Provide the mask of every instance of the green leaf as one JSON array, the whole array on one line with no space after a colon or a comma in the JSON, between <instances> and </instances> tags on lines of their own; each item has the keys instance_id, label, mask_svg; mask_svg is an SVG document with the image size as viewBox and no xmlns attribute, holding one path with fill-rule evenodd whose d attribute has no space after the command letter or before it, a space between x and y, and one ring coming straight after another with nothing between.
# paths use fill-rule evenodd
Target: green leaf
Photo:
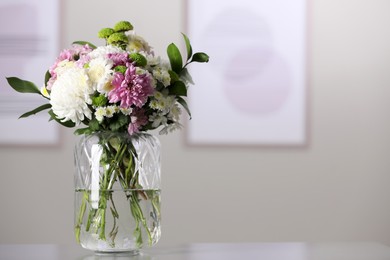
<instances>
[{"instance_id":1,"label":"green leaf","mask_svg":"<svg viewBox=\"0 0 390 260\"><path fill-rule=\"evenodd\" d=\"M85 127L87 128L81 128L74 131L75 136L76 135L91 134L92 132L89 127Z\"/></svg>"},{"instance_id":2,"label":"green leaf","mask_svg":"<svg viewBox=\"0 0 390 260\"><path fill-rule=\"evenodd\" d=\"M113 121L109 126L112 131L116 131L120 129L122 127L128 124L129 122L129 117L123 114L118 114L118 115L115 119L117 120L113 120Z\"/></svg>"},{"instance_id":3,"label":"green leaf","mask_svg":"<svg viewBox=\"0 0 390 260\"><path fill-rule=\"evenodd\" d=\"M180 78L181 78L186 82L190 83L190 84L194 85L194 82L191 75L190 74L187 68L184 68L181 73Z\"/></svg>"},{"instance_id":4,"label":"green leaf","mask_svg":"<svg viewBox=\"0 0 390 260\"><path fill-rule=\"evenodd\" d=\"M179 75L175 72L171 70L168 70L168 72L170 76L171 82L170 80L171 84L179 80Z\"/></svg>"},{"instance_id":5,"label":"green leaf","mask_svg":"<svg viewBox=\"0 0 390 260\"><path fill-rule=\"evenodd\" d=\"M75 127L75 123L69 120L65 122L63 122L59 119L56 116L53 111L54 110L49 110L49 112L48 112L51 117L51 120L54 120L60 124L66 127L70 128Z\"/></svg>"},{"instance_id":6,"label":"green leaf","mask_svg":"<svg viewBox=\"0 0 390 260\"><path fill-rule=\"evenodd\" d=\"M191 46L189 38L183 33L182 34L185 41L187 52L187 61L191 58L192 54L192 46Z\"/></svg>"},{"instance_id":7,"label":"green leaf","mask_svg":"<svg viewBox=\"0 0 390 260\"><path fill-rule=\"evenodd\" d=\"M92 118L94 119L90 120L88 125L92 132L93 131L98 131L100 127L98 120L96 118Z\"/></svg>"},{"instance_id":8,"label":"green leaf","mask_svg":"<svg viewBox=\"0 0 390 260\"><path fill-rule=\"evenodd\" d=\"M35 109L25 113L18 118L25 118L31 115L33 115L41 111L51 108L51 104L47 103L49 104L45 104L40 106Z\"/></svg>"},{"instance_id":9,"label":"green leaf","mask_svg":"<svg viewBox=\"0 0 390 260\"><path fill-rule=\"evenodd\" d=\"M44 81L46 87L47 85L47 84L51 77L51 75L49 71L49 69L45 74L45 78Z\"/></svg>"},{"instance_id":10,"label":"green leaf","mask_svg":"<svg viewBox=\"0 0 390 260\"><path fill-rule=\"evenodd\" d=\"M207 62L209 61L209 57L206 53L200 52L194 54L191 60L191 62L198 62L202 63Z\"/></svg>"},{"instance_id":11,"label":"green leaf","mask_svg":"<svg viewBox=\"0 0 390 260\"><path fill-rule=\"evenodd\" d=\"M162 91L166 88L165 87L160 81L157 81L157 84L155 89L158 91Z\"/></svg>"},{"instance_id":12,"label":"green leaf","mask_svg":"<svg viewBox=\"0 0 390 260\"><path fill-rule=\"evenodd\" d=\"M74 41L73 44L84 45L89 45L92 49L96 49L97 47L89 42L85 41Z\"/></svg>"},{"instance_id":13,"label":"green leaf","mask_svg":"<svg viewBox=\"0 0 390 260\"><path fill-rule=\"evenodd\" d=\"M182 69L183 65L182 57L180 52L176 45L173 43L172 43L168 46L167 51L167 53L169 58L172 70L177 73L180 73L181 69Z\"/></svg>"},{"instance_id":14,"label":"green leaf","mask_svg":"<svg viewBox=\"0 0 390 260\"><path fill-rule=\"evenodd\" d=\"M190 117L191 120L192 116L187 103L182 97L178 96L177 98L177 102L183 106L183 107L186 111Z\"/></svg>"},{"instance_id":15,"label":"green leaf","mask_svg":"<svg viewBox=\"0 0 390 260\"><path fill-rule=\"evenodd\" d=\"M168 87L169 93L169 95L186 96L187 96L187 88L185 84L181 81L176 81L174 84Z\"/></svg>"},{"instance_id":16,"label":"green leaf","mask_svg":"<svg viewBox=\"0 0 390 260\"><path fill-rule=\"evenodd\" d=\"M8 77L10 78L6 78L8 82L8 83L12 88L18 92L23 93L34 93L42 95L41 94L41 93L37 86L33 83L32 82L23 80L16 77Z\"/></svg>"}]
</instances>

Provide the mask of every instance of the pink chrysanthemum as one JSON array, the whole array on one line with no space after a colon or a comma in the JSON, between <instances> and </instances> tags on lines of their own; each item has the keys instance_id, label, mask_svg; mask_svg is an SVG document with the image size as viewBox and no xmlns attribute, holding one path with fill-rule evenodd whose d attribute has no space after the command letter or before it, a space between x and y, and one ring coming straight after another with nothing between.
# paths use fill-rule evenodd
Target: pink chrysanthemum
<instances>
[{"instance_id":1,"label":"pink chrysanthemum","mask_svg":"<svg viewBox=\"0 0 390 260\"><path fill-rule=\"evenodd\" d=\"M150 74L136 74L136 67L131 63L126 63L127 69L124 76L122 73L118 72L114 74L114 78L112 83L115 88L108 93L109 102L114 103L120 102L120 107L125 108L129 108L133 105L137 107L142 107L146 103L148 96L153 94L154 90L151 84Z\"/></svg>"},{"instance_id":2,"label":"pink chrysanthemum","mask_svg":"<svg viewBox=\"0 0 390 260\"><path fill-rule=\"evenodd\" d=\"M113 54L108 54L108 58L112 60L114 64L114 67L120 65L125 66L129 61L128 54L126 53L111 53Z\"/></svg>"}]
</instances>

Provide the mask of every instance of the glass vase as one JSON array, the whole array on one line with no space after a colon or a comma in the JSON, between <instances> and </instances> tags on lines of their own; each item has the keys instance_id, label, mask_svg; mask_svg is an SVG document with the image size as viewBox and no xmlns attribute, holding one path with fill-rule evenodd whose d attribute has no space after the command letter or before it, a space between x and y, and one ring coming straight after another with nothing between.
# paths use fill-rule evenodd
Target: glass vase
<instances>
[{"instance_id":1,"label":"glass vase","mask_svg":"<svg viewBox=\"0 0 390 260\"><path fill-rule=\"evenodd\" d=\"M137 255L139 249L145 246L151 246L157 243L161 235L160 222L161 218L160 209L161 176L160 155L160 143L156 137L148 134L138 134L132 135L107 132L102 132L83 136L75 146L75 161L76 171L74 180L75 184L75 236L77 241L82 247L99 253L114 252L129 252Z\"/></svg>"}]
</instances>

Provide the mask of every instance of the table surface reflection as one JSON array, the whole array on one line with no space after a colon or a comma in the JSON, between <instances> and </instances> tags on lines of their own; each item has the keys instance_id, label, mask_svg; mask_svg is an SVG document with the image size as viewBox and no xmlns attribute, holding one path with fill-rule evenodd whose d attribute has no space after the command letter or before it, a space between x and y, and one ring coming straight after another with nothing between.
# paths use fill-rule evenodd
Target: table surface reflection
<instances>
[{"instance_id":1,"label":"table surface reflection","mask_svg":"<svg viewBox=\"0 0 390 260\"><path fill-rule=\"evenodd\" d=\"M380 244L367 242L365 243L247 243L237 244L221 243L199 244L192 244L173 247L159 247L143 250L140 254L135 256L123 255L96 255L92 252L83 249L76 245L0 245L0 260L23 260L27 259L36 260L120 260L124 259L143 260L234 260L240 259L245 260L259 259L270 260L390 260L390 247Z\"/></svg>"}]
</instances>

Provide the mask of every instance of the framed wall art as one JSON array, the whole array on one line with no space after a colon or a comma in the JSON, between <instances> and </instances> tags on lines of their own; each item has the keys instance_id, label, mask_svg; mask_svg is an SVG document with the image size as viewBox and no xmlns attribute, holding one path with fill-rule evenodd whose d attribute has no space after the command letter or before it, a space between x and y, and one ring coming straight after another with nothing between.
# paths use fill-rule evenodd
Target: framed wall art
<instances>
[{"instance_id":1,"label":"framed wall art","mask_svg":"<svg viewBox=\"0 0 390 260\"><path fill-rule=\"evenodd\" d=\"M307 26L307 5L306 0L283 1L249 0L236 1L232 0L187 0L187 32L195 49L209 53L210 61L206 66L195 66L189 70L196 80L195 85L190 87L189 104L193 117L189 122L186 135L187 141L190 145L272 145L303 146L307 140Z\"/></svg>"},{"instance_id":2,"label":"framed wall art","mask_svg":"<svg viewBox=\"0 0 390 260\"><path fill-rule=\"evenodd\" d=\"M20 115L37 107L42 104L42 98L35 94L28 95L15 92L7 83L6 77L18 77L33 82L39 87L43 86L45 73L54 62L58 54L59 48L59 0L1 0L0 5L0 124L0 145L52 145L57 143L59 138L59 130L57 125L53 123L47 123L49 117L45 112L35 115L33 120L29 118L17 120Z\"/></svg>"}]
</instances>

